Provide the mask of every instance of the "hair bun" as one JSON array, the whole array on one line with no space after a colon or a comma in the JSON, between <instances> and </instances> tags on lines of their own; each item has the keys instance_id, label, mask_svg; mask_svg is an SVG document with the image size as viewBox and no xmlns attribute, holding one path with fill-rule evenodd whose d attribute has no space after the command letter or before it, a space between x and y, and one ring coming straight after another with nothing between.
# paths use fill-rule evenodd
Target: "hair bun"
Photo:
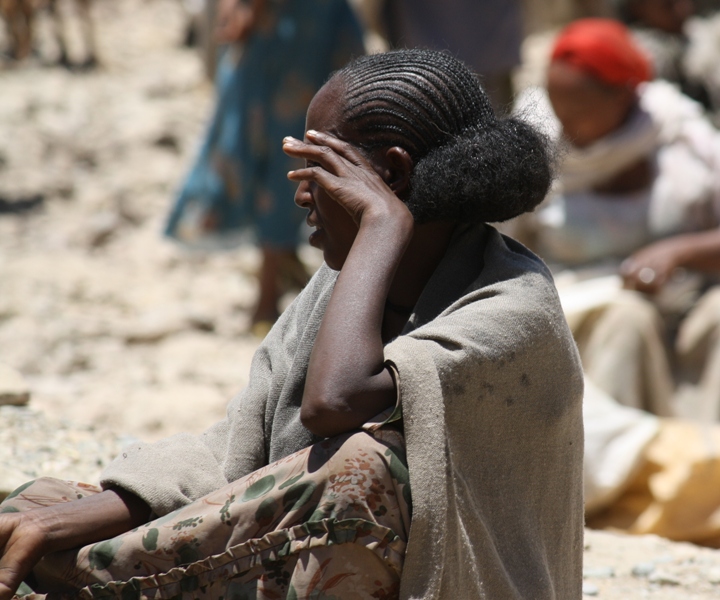
<instances>
[{"instance_id":1,"label":"hair bun","mask_svg":"<svg viewBox=\"0 0 720 600\"><path fill-rule=\"evenodd\" d=\"M518 119L510 118L499 120L468 129L442 146L436 148L419 160L414 169L408 206L418 223L440 220L456 220L474 222L502 222L532 210L544 199L552 180L552 158L548 140L530 125Z\"/></svg>"}]
</instances>

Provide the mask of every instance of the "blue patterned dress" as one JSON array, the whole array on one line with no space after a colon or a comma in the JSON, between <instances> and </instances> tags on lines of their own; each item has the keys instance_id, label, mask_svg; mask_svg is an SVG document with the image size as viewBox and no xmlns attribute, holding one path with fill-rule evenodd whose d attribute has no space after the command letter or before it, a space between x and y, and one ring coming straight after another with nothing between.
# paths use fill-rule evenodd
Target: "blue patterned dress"
<instances>
[{"instance_id":1,"label":"blue patterned dress","mask_svg":"<svg viewBox=\"0 0 720 600\"><path fill-rule=\"evenodd\" d=\"M253 231L259 244L280 249L292 249L296 246L299 226L305 213L293 203L296 184L287 180L286 173L299 165L282 152L281 140L288 135L303 139L306 109L314 94L333 71L363 52L361 30L346 0L268 0L261 20L243 47L228 47L222 56L217 70L217 105L199 155L180 192L167 223L166 234L191 246L210 247L234 245L246 231Z\"/></svg>"}]
</instances>

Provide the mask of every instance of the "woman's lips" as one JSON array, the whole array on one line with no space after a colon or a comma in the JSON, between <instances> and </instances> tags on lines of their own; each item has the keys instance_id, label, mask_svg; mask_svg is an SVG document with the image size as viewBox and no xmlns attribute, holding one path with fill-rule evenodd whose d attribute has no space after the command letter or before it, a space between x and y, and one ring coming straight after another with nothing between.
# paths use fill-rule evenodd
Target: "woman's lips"
<instances>
[{"instance_id":1,"label":"woman's lips","mask_svg":"<svg viewBox=\"0 0 720 600\"><path fill-rule=\"evenodd\" d=\"M318 248L320 248L321 237L323 236L324 232L323 228L317 227L310 235L308 241L311 246Z\"/></svg>"},{"instance_id":2,"label":"woman's lips","mask_svg":"<svg viewBox=\"0 0 720 600\"><path fill-rule=\"evenodd\" d=\"M323 234L323 230L321 225L315 218L314 220L315 213L311 212L306 219L306 222L308 226L315 229L310 235L308 241L311 246L315 247L320 248L320 239Z\"/></svg>"}]
</instances>

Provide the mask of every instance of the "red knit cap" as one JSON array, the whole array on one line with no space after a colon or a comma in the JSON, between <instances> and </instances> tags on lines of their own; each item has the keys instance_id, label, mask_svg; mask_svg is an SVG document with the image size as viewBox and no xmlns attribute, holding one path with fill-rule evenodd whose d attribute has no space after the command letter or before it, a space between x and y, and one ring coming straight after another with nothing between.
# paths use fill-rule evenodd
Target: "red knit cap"
<instances>
[{"instance_id":1,"label":"red knit cap","mask_svg":"<svg viewBox=\"0 0 720 600\"><path fill-rule=\"evenodd\" d=\"M610 85L628 85L635 86L652 78L652 69L648 59L634 42L628 29L622 23L609 19L590 18L576 21L567 26L558 36L552 54L552 60L566 62Z\"/></svg>"}]
</instances>

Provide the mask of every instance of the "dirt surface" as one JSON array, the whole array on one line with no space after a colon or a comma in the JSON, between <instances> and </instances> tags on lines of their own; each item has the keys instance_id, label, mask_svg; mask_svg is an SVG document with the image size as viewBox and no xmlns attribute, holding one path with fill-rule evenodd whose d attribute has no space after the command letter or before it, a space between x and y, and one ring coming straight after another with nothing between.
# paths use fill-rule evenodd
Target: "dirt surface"
<instances>
[{"instance_id":1,"label":"dirt surface","mask_svg":"<svg viewBox=\"0 0 720 600\"><path fill-rule=\"evenodd\" d=\"M228 398L243 387L258 340L247 334L249 310L255 295L253 274L258 258L252 247L210 256L188 255L161 237L162 224L197 143L212 102L212 88L205 80L197 53L181 47L185 20L179 2L168 0L96 0L94 10L102 68L90 73L75 73L34 62L0 72L0 360L21 373L31 393L30 407L4 407L0 412L0 481L7 485L40 473L92 479L123 442L133 438L154 439L180 431L201 431L222 416ZM585 595L622 600L720 598L720 552L651 537L637 538L588 531L585 562ZM308 262L318 261L306 248ZM50 57L52 44L42 46Z\"/></svg>"},{"instance_id":2,"label":"dirt surface","mask_svg":"<svg viewBox=\"0 0 720 600\"><path fill-rule=\"evenodd\" d=\"M102 67L93 73L75 73L33 64L0 73L0 211L0 319L1 360L19 370L32 385L32 407L47 414L152 440L182 430L200 431L222 416L227 398L243 387L257 340L247 335L247 308L253 303L256 254L252 248L205 257L188 255L161 237L161 229L174 193L190 161L211 106L212 92L195 51L181 48L184 24L180 3L167 0L106 2L94 3Z\"/></svg>"}]
</instances>

